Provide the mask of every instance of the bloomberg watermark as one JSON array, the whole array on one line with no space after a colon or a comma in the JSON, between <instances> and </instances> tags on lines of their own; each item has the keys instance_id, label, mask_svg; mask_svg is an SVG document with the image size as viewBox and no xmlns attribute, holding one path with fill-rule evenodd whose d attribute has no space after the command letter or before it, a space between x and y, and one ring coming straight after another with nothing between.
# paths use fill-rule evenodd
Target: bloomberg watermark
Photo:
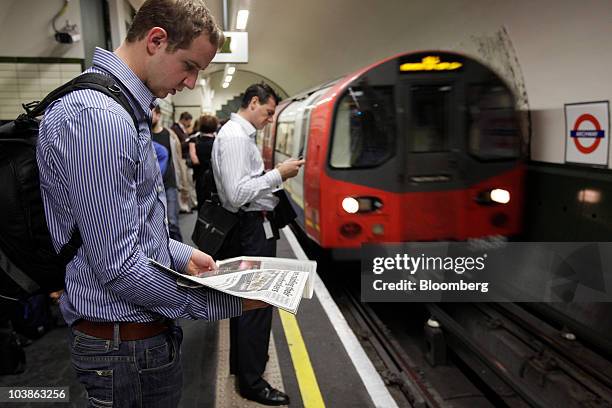
<instances>
[{"instance_id":1,"label":"bloomberg watermark","mask_svg":"<svg viewBox=\"0 0 612 408\"><path fill-rule=\"evenodd\" d=\"M612 302L612 243L528 243L474 240L466 242L449 242L386 244L381 245L367 244L362 247L361 287L363 301L372 302L540 302Z\"/></svg>"}]
</instances>

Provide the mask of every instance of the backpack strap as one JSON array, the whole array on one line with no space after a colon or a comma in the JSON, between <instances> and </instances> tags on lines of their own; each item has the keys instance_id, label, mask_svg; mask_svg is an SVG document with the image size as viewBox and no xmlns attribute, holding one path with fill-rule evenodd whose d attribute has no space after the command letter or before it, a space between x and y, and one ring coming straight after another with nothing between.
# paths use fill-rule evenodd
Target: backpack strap
<instances>
[{"instance_id":1,"label":"backpack strap","mask_svg":"<svg viewBox=\"0 0 612 408\"><path fill-rule=\"evenodd\" d=\"M74 257L83 243L78 227L75 225L70 238L68 242L62 246L58 255L65 268L68 264Z\"/></svg>"},{"instance_id":2,"label":"backpack strap","mask_svg":"<svg viewBox=\"0 0 612 408\"><path fill-rule=\"evenodd\" d=\"M139 128L137 118L134 112L133 108L125 94L119 86L114 78L108 75L90 72L81 75L68 82L52 91L41 101L32 106L32 104L24 105L29 117L35 118L43 114L48 106L54 101L73 91L87 89L95 90L108 96L114 100L124 108L130 115L134 123L137 133Z\"/></svg>"},{"instance_id":3,"label":"backpack strap","mask_svg":"<svg viewBox=\"0 0 612 408\"><path fill-rule=\"evenodd\" d=\"M132 119L137 132L139 132L138 120L130 103L126 95L122 90L115 79L108 75L97 73L84 73L49 93L43 100L34 104L23 105L29 118L35 118L43 114L48 106L54 101L73 91L88 89L94 90L102 93L113 99L127 111ZM58 256L65 267L74 257L82 244L82 238L76 224L68 242L63 245Z\"/></svg>"}]
</instances>

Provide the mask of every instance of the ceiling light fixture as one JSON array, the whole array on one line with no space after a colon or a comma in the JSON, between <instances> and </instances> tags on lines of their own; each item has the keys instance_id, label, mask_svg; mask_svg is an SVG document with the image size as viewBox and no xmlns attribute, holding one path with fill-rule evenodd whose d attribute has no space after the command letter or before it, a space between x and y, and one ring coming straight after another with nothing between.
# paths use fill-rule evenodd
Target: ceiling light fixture
<instances>
[{"instance_id":1,"label":"ceiling light fixture","mask_svg":"<svg viewBox=\"0 0 612 408\"><path fill-rule=\"evenodd\" d=\"M239 30L245 30L246 28L249 15L249 11L247 10L239 10L237 14L237 18L236 29Z\"/></svg>"}]
</instances>

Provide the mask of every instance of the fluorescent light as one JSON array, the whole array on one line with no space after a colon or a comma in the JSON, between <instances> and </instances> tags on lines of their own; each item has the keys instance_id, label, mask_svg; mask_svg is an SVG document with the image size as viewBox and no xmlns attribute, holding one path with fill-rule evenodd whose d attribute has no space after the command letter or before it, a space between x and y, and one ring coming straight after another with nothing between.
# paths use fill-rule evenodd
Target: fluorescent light
<instances>
[{"instance_id":1,"label":"fluorescent light","mask_svg":"<svg viewBox=\"0 0 612 408\"><path fill-rule=\"evenodd\" d=\"M227 83L231 82L232 78L233 78L232 75L227 75L225 78L224 82L228 82Z\"/></svg>"},{"instance_id":2,"label":"fluorescent light","mask_svg":"<svg viewBox=\"0 0 612 408\"><path fill-rule=\"evenodd\" d=\"M222 85L223 88L228 88L230 84L228 82L224 82Z\"/></svg>"},{"instance_id":3,"label":"fluorescent light","mask_svg":"<svg viewBox=\"0 0 612 408\"><path fill-rule=\"evenodd\" d=\"M247 29L246 28L249 15L249 11L247 10L239 10L237 14L237 20L236 29L241 30Z\"/></svg>"},{"instance_id":4,"label":"fluorescent light","mask_svg":"<svg viewBox=\"0 0 612 408\"><path fill-rule=\"evenodd\" d=\"M227 70L227 74L229 75L233 75L236 69L234 66L229 66Z\"/></svg>"},{"instance_id":5,"label":"fluorescent light","mask_svg":"<svg viewBox=\"0 0 612 408\"><path fill-rule=\"evenodd\" d=\"M199 84L200 82L200 85L204 87L206 84L206 79L200 79Z\"/></svg>"}]
</instances>

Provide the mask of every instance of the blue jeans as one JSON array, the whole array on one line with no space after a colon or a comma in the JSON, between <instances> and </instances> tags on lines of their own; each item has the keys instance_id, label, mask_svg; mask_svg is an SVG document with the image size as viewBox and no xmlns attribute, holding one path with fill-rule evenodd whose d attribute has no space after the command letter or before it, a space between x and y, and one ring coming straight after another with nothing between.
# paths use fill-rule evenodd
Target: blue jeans
<instances>
[{"instance_id":1,"label":"blue jeans","mask_svg":"<svg viewBox=\"0 0 612 408\"><path fill-rule=\"evenodd\" d=\"M72 329L70 335L71 360L78 379L87 389L89 407L138 407L155 408L177 407L180 401L182 386L182 369L180 357L180 345L182 341L182 329L175 325L162 334L144 340L128 341L119 341L118 330L115 328L115 340L100 339Z\"/></svg>"},{"instance_id":2,"label":"blue jeans","mask_svg":"<svg viewBox=\"0 0 612 408\"><path fill-rule=\"evenodd\" d=\"M178 193L176 188L169 188L164 191L166 192L167 208L168 226L170 238L171 238L180 242L184 242L183 241L179 225L179 216L178 197Z\"/></svg>"}]
</instances>

